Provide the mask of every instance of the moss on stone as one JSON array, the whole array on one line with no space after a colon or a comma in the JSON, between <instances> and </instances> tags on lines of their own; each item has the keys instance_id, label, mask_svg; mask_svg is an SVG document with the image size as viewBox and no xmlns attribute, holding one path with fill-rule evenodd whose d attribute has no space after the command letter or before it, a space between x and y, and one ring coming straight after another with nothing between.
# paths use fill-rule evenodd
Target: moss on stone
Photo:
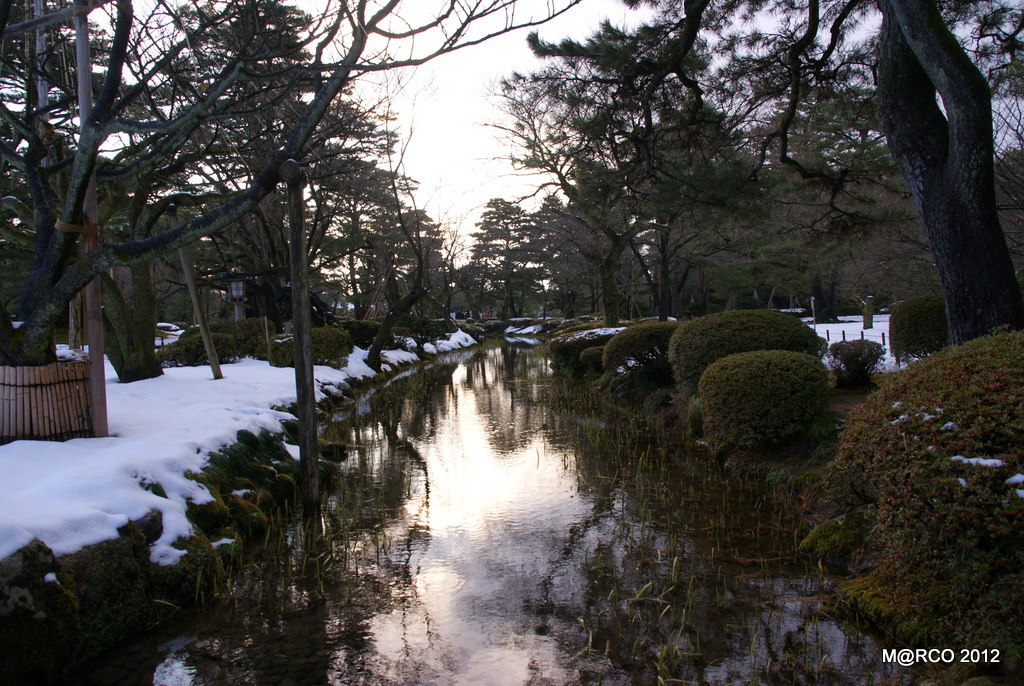
<instances>
[{"instance_id":1,"label":"moss on stone","mask_svg":"<svg viewBox=\"0 0 1024 686\"><path fill-rule=\"evenodd\" d=\"M83 638L77 650L77 661L85 661L131 634L144 628L152 615L149 593L149 553L145 538L134 524L130 523L119 529L119 537L87 547L80 551L61 558L61 564L75 578Z\"/></svg>"},{"instance_id":2,"label":"moss on stone","mask_svg":"<svg viewBox=\"0 0 1024 686\"><path fill-rule=\"evenodd\" d=\"M178 539L171 546L186 552L175 565L152 567L151 576L155 598L162 602L178 606L195 604L204 598L212 587L212 583L218 560L209 538L201 533L190 537Z\"/></svg>"},{"instance_id":3,"label":"moss on stone","mask_svg":"<svg viewBox=\"0 0 1024 686\"><path fill-rule=\"evenodd\" d=\"M237 495L229 494L224 498L231 520L231 528L250 537L257 538L263 537L268 527L268 520L266 514L255 504Z\"/></svg>"},{"instance_id":4,"label":"moss on stone","mask_svg":"<svg viewBox=\"0 0 1024 686\"><path fill-rule=\"evenodd\" d=\"M189 521L198 529L204 532L213 531L230 523L232 518L229 510L216 486L206 485L212 497L210 502L199 504L189 502L187 506L186 515Z\"/></svg>"},{"instance_id":5,"label":"moss on stone","mask_svg":"<svg viewBox=\"0 0 1024 686\"><path fill-rule=\"evenodd\" d=\"M855 511L825 522L814 528L801 542L798 549L802 553L822 560L828 563L849 567L862 554L871 526L864 512Z\"/></svg>"},{"instance_id":6,"label":"moss on stone","mask_svg":"<svg viewBox=\"0 0 1024 686\"><path fill-rule=\"evenodd\" d=\"M36 540L0 562L0 669L4 683L49 683L57 681L65 666L71 662L82 635L77 595L73 576L62 571L49 548Z\"/></svg>"}]
</instances>

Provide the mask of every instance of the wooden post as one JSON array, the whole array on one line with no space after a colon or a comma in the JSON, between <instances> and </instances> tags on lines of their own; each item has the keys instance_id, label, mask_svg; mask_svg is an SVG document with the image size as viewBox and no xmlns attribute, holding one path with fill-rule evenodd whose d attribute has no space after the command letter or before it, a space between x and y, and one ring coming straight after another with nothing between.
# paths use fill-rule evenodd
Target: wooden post
<instances>
[{"instance_id":1,"label":"wooden post","mask_svg":"<svg viewBox=\"0 0 1024 686\"><path fill-rule=\"evenodd\" d=\"M320 510L318 455L315 415L314 381L312 360L311 325L307 247L305 229L303 224L305 175L295 160L288 160L280 166L280 175L287 182L292 306L292 330L297 401L296 412L299 422L300 469L300 491L304 516L311 517Z\"/></svg>"},{"instance_id":2,"label":"wooden post","mask_svg":"<svg viewBox=\"0 0 1024 686\"><path fill-rule=\"evenodd\" d=\"M90 375L90 406L94 437L106 437L108 433L105 370L100 277L96 275L85 288L85 302ZM91 60L89 45L88 12L91 8L87 0L75 0L75 12L73 19L76 36L76 60L80 132L91 115L93 98ZM83 203L81 221L84 228L84 248L86 252L98 246L96 175L92 172Z\"/></svg>"},{"instance_id":3,"label":"wooden post","mask_svg":"<svg viewBox=\"0 0 1024 686\"><path fill-rule=\"evenodd\" d=\"M224 379L219 363L218 357L209 327L208 319L201 305L193 267L186 247L181 247L178 252L196 319L210 365L214 380ZM171 203L166 211L173 224L177 225L177 207Z\"/></svg>"}]
</instances>

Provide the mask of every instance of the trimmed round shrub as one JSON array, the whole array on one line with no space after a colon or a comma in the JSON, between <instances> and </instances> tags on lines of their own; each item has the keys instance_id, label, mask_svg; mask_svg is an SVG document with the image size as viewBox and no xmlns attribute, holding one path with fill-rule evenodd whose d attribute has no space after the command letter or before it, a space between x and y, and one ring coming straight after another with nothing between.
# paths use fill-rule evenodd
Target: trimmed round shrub
<instances>
[{"instance_id":1,"label":"trimmed round shrub","mask_svg":"<svg viewBox=\"0 0 1024 686\"><path fill-rule=\"evenodd\" d=\"M239 357L250 357L266 361L268 354L268 336L272 336L276 333L273 325L264 317L245 318L234 323L234 333L236 344L236 349Z\"/></svg>"},{"instance_id":2,"label":"trimmed round shrub","mask_svg":"<svg viewBox=\"0 0 1024 686\"><path fill-rule=\"evenodd\" d=\"M737 353L759 350L787 350L811 355L820 358L825 349L825 341L817 336L813 330L795 317L774 310L736 310L704 316L682 323L678 326L669 343L669 359L679 392L686 398L696 392L699 379L709 365L720 358Z\"/></svg>"},{"instance_id":3,"label":"trimmed round shrub","mask_svg":"<svg viewBox=\"0 0 1024 686\"><path fill-rule=\"evenodd\" d=\"M827 360L834 373L837 387L842 388L849 388L867 385L871 383L871 374L878 370L885 355L885 349L877 342L866 340L852 340L833 343L828 349Z\"/></svg>"},{"instance_id":4,"label":"trimmed round shrub","mask_svg":"<svg viewBox=\"0 0 1024 686\"><path fill-rule=\"evenodd\" d=\"M605 371L617 374L628 374L637 379L640 385L655 387L671 385L673 381L671 366L668 359L669 342L679 323L674 322L646 321L628 327L611 338L604 348L602 364Z\"/></svg>"},{"instance_id":5,"label":"trimmed round shrub","mask_svg":"<svg viewBox=\"0 0 1024 686\"><path fill-rule=\"evenodd\" d=\"M202 337L198 333L198 328L197 333L193 335L183 336L172 343L161 347L157 351L157 356L163 367L203 366L209 363ZM212 333L211 337L217 354L219 363L226 364L237 360L235 336L224 333Z\"/></svg>"},{"instance_id":6,"label":"trimmed round shrub","mask_svg":"<svg viewBox=\"0 0 1024 686\"><path fill-rule=\"evenodd\" d=\"M446 337L450 330L451 323L440 320L410 315L404 315L396 321L396 327L403 327L408 329L410 337L421 347L425 344Z\"/></svg>"},{"instance_id":7,"label":"trimmed round shrub","mask_svg":"<svg viewBox=\"0 0 1024 686\"><path fill-rule=\"evenodd\" d=\"M554 327L553 333L558 334L566 334L590 329L601 328L605 327L601 318L591 315L564 320Z\"/></svg>"},{"instance_id":8,"label":"trimmed round shrub","mask_svg":"<svg viewBox=\"0 0 1024 686\"><path fill-rule=\"evenodd\" d=\"M588 373L600 374L603 368L602 363L606 346L595 346L584 349L580 356L580 362L583 369Z\"/></svg>"},{"instance_id":9,"label":"trimmed round shrub","mask_svg":"<svg viewBox=\"0 0 1024 686\"><path fill-rule=\"evenodd\" d=\"M352 340L348 333L336 327L329 326L311 328L312 356L313 364L338 368L343 367L353 348ZM289 367L294 366L294 344L291 336L277 338L272 341L270 347L269 361L272 366L283 367Z\"/></svg>"},{"instance_id":10,"label":"trimmed round shrub","mask_svg":"<svg viewBox=\"0 0 1024 686\"><path fill-rule=\"evenodd\" d=\"M623 330L624 326L616 328L600 328L577 331L561 334L548 341L547 350L553 367L556 371L575 376L582 376L588 371L581 361L581 354L588 348L605 345L614 335Z\"/></svg>"},{"instance_id":11,"label":"trimmed round shrub","mask_svg":"<svg viewBox=\"0 0 1024 686\"><path fill-rule=\"evenodd\" d=\"M704 434L726 444L747 448L759 445L772 446L797 436L808 428L826 406L829 383L827 370L817 356L785 350L760 350L727 356L711 364L701 377L698 386Z\"/></svg>"},{"instance_id":12,"label":"trimmed round shrub","mask_svg":"<svg viewBox=\"0 0 1024 686\"><path fill-rule=\"evenodd\" d=\"M1024 658L1024 563L1024 332L1015 332L981 339L941 351L899 373L852 413L840 436L837 456L822 481L826 495L846 508L867 504L875 514L878 565L867 580L873 590L860 607L869 613L872 605L886 607L897 619L897 636L915 645L989 645L1001 648L1004 660L1020 665Z\"/></svg>"},{"instance_id":13,"label":"trimmed round shrub","mask_svg":"<svg viewBox=\"0 0 1024 686\"><path fill-rule=\"evenodd\" d=\"M364 349L369 349L380 328L380 323L372 320L353 320L352 319L339 321L339 326L343 329L348 332L352 339L354 345Z\"/></svg>"},{"instance_id":14,"label":"trimmed round shrub","mask_svg":"<svg viewBox=\"0 0 1024 686\"><path fill-rule=\"evenodd\" d=\"M890 343L894 356L901 361L909 361L921 359L947 346L948 342L948 328L944 301L942 295L925 295L903 301L893 306L889 323Z\"/></svg>"}]
</instances>

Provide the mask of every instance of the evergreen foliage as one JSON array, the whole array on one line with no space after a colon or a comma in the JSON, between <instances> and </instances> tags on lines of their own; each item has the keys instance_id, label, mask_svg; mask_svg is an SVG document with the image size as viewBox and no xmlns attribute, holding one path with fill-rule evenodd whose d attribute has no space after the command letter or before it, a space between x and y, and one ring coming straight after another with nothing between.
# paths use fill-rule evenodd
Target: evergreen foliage
<instances>
[{"instance_id":1,"label":"evergreen foliage","mask_svg":"<svg viewBox=\"0 0 1024 686\"><path fill-rule=\"evenodd\" d=\"M944 300L941 295L933 294L909 299L895 305L892 309L890 319L890 343L894 354L901 362L922 359L948 345L948 330Z\"/></svg>"},{"instance_id":2,"label":"evergreen foliage","mask_svg":"<svg viewBox=\"0 0 1024 686\"><path fill-rule=\"evenodd\" d=\"M636 385L653 387L671 385L673 381L672 370L668 357L669 341L678 326L678 322L646 321L628 327L611 338L604 348L602 364L604 371L614 374L627 374L636 381Z\"/></svg>"},{"instance_id":3,"label":"evergreen foliage","mask_svg":"<svg viewBox=\"0 0 1024 686\"><path fill-rule=\"evenodd\" d=\"M668 354L679 391L685 398L696 392L698 382L707 367L716 360L732 354L757 350L787 350L804 353L820 358L824 351L825 341L817 336L815 332L796 318L777 311L765 310L738 310L708 315L680 324L670 340Z\"/></svg>"},{"instance_id":4,"label":"evergreen foliage","mask_svg":"<svg viewBox=\"0 0 1024 686\"><path fill-rule=\"evenodd\" d=\"M572 376L583 376L588 370L587 365L581 359L583 352L589 348L606 345L616 333L624 329L620 328L593 328L582 331L574 331L560 334L550 340L546 345L552 366L557 371Z\"/></svg>"},{"instance_id":5,"label":"evergreen foliage","mask_svg":"<svg viewBox=\"0 0 1024 686\"><path fill-rule=\"evenodd\" d=\"M312 358L312 364L340 368L344 366L353 348L352 339L348 332L336 327L328 326L311 328ZM271 341L269 359L270 365L278 367L289 367L294 366L294 342L291 336L277 338Z\"/></svg>"},{"instance_id":6,"label":"evergreen foliage","mask_svg":"<svg viewBox=\"0 0 1024 686\"><path fill-rule=\"evenodd\" d=\"M757 350L727 356L711 364L702 375L698 385L704 434L726 444L746 448L777 445L785 440L794 438L807 429L827 405L828 372L817 356L786 350Z\"/></svg>"},{"instance_id":7,"label":"evergreen foliage","mask_svg":"<svg viewBox=\"0 0 1024 686\"><path fill-rule=\"evenodd\" d=\"M851 341L839 341L830 345L828 349L827 360L834 373L837 387L842 388L849 388L867 385L871 383L871 375L877 371L885 355L885 349L877 342L866 340L853 340Z\"/></svg>"},{"instance_id":8,"label":"evergreen foliage","mask_svg":"<svg viewBox=\"0 0 1024 686\"><path fill-rule=\"evenodd\" d=\"M825 476L824 491L832 501L845 508L868 506L876 518L878 566L866 582L873 591L854 596L866 602L871 597L884 597L898 617L897 636L916 645L999 645L1005 660L1019 665L1024 657L1024 615L1015 610L1024 602L1024 363L1024 333L1016 332L974 340L960 347L947 348L902 371L852 413L840 437L837 457Z\"/></svg>"},{"instance_id":9,"label":"evergreen foliage","mask_svg":"<svg viewBox=\"0 0 1024 686\"><path fill-rule=\"evenodd\" d=\"M353 344L365 350L369 348L378 332L380 328L380 323L376 321L370 320L346 319L339 322L339 326L344 330L348 332L352 339Z\"/></svg>"},{"instance_id":10,"label":"evergreen foliage","mask_svg":"<svg viewBox=\"0 0 1024 686\"><path fill-rule=\"evenodd\" d=\"M209 364L209 360L207 355L202 337L197 334L182 335L176 342L160 347L157 351L158 358L164 367L200 366ZM236 347L235 337L228 333L212 333L211 337L216 351L219 363L225 364L237 361L238 357Z\"/></svg>"}]
</instances>

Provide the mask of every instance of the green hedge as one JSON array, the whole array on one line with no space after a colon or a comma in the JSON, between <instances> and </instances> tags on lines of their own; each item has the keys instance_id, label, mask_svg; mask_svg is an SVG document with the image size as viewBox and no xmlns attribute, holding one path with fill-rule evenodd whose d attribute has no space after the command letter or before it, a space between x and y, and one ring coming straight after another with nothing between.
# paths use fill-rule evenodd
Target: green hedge
<instances>
[{"instance_id":1,"label":"green hedge","mask_svg":"<svg viewBox=\"0 0 1024 686\"><path fill-rule=\"evenodd\" d=\"M601 374L603 367L603 359L606 346L595 346L584 349L580 355L580 364L585 373Z\"/></svg>"},{"instance_id":2,"label":"green hedge","mask_svg":"<svg viewBox=\"0 0 1024 686\"><path fill-rule=\"evenodd\" d=\"M349 333L354 345L364 349L369 349L373 342L380 328L380 323L372 320L342 320L339 324L340 327Z\"/></svg>"},{"instance_id":3,"label":"green hedge","mask_svg":"<svg viewBox=\"0 0 1024 686\"><path fill-rule=\"evenodd\" d=\"M668 356L679 391L685 398L696 392L699 379L709 365L720 358L737 353L758 350L787 350L821 357L825 348L825 341L817 336L813 330L793 316L770 310L737 310L707 315L680 324L670 340Z\"/></svg>"},{"instance_id":4,"label":"green hedge","mask_svg":"<svg viewBox=\"0 0 1024 686\"><path fill-rule=\"evenodd\" d=\"M616 374L627 374L636 379L638 386L655 387L671 385L673 381L672 370L668 357L669 341L680 323L675 322L645 321L628 327L611 338L604 348L602 364L604 371Z\"/></svg>"},{"instance_id":5,"label":"green hedge","mask_svg":"<svg viewBox=\"0 0 1024 686\"><path fill-rule=\"evenodd\" d=\"M267 360L267 339L268 333L272 338L275 333L275 327L264 317L259 317L227 322L215 321L209 323L210 331L215 334L230 335L234 340L234 349L238 357L251 357L263 360ZM178 340L195 338L201 340L200 329L197 325L184 330Z\"/></svg>"},{"instance_id":6,"label":"green hedge","mask_svg":"<svg viewBox=\"0 0 1024 686\"><path fill-rule=\"evenodd\" d=\"M316 327L311 330L313 364L338 368L344 366L353 348L352 340L348 332L336 327ZM289 367L294 366L294 346L292 336L278 338L271 342L270 349L270 365L280 367Z\"/></svg>"},{"instance_id":7,"label":"green hedge","mask_svg":"<svg viewBox=\"0 0 1024 686\"><path fill-rule=\"evenodd\" d=\"M906 300L893 306L889 322L890 344L894 355L900 362L921 359L945 347L948 342L948 329L944 301L942 295L927 295Z\"/></svg>"},{"instance_id":8,"label":"green hedge","mask_svg":"<svg viewBox=\"0 0 1024 686\"><path fill-rule=\"evenodd\" d=\"M960 347L947 348L902 371L852 413L840 437L837 457L824 476L824 492L844 509L867 506L876 516L878 566L855 598L859 609L888 608L897 619L897 637L914 645L989 646L1001 649L1003 661L1021 666L1024 655L1024 512L1024 333L1016 332L972 341Z\"/></svg>"},{"instance_id":9,"label":"green hedge","mask_svg":"<svg viewBox=\"0 0 1024 686\"><path fill-rule=\"evenodd\" d=\"M268 337L272 338L276 332L273 324L264 317L257 318L247 318L234 323L233 331L236 343L236 347L239 357L250 357L262 360L266 360L268 356Z\"/></svg>"},{"instance_id":10,"label":"green hedge","mask_svg":"<svg viewBox=\"0 0 1024 686\"><path fill-rule=\"evenodd\" d=\"M871 383L871 375L878 370L885 356L885 349L877 342L867 340L838 341L829 346L827 358L836 378L836 386L840 388L849 388L867 385Z\"/></svg>"},{"instance_id":11,"label":"green hedge","mask_svg":"<svg viewBox=\"0 0 1024 686\"><path fill-rule=\"evenodd\" d=\"M586 364L581 361L581 356L585 349L604 345L623 328L599 328L560 334L548 341L546 346L551 363L555 370L572 376L583 376L588 370Z\"/></svg>"},{"instance_id":12,"label":"green hedge","mask_svg":"<svg viewBox=\"0 0 1024 686\"><path fill-rule=\"evenodd\" d=\"M772 446L795 437L807 429L826 406L829 383L827 370L816 356L785 350L760 350L731 355L718 360L710 365L701 377L698 385L704 434L726 444L749 448L759 445Z\"/></svg>"},{"instance_id":13,"label":"green hedge","mask_svg":"<svg viewBox=\"0 0 1024 686\"><path fill-rule=\"evenodd\" d=\"M157 356L163 367L203 366L209 364L209 362L201 335L196 334L181 337L176 341L157 349ZM234 336L226 333L213 333L211 337L217 354L219 363L224 364L237 361L236 344Z\"/></svg>"}]
</instances>

